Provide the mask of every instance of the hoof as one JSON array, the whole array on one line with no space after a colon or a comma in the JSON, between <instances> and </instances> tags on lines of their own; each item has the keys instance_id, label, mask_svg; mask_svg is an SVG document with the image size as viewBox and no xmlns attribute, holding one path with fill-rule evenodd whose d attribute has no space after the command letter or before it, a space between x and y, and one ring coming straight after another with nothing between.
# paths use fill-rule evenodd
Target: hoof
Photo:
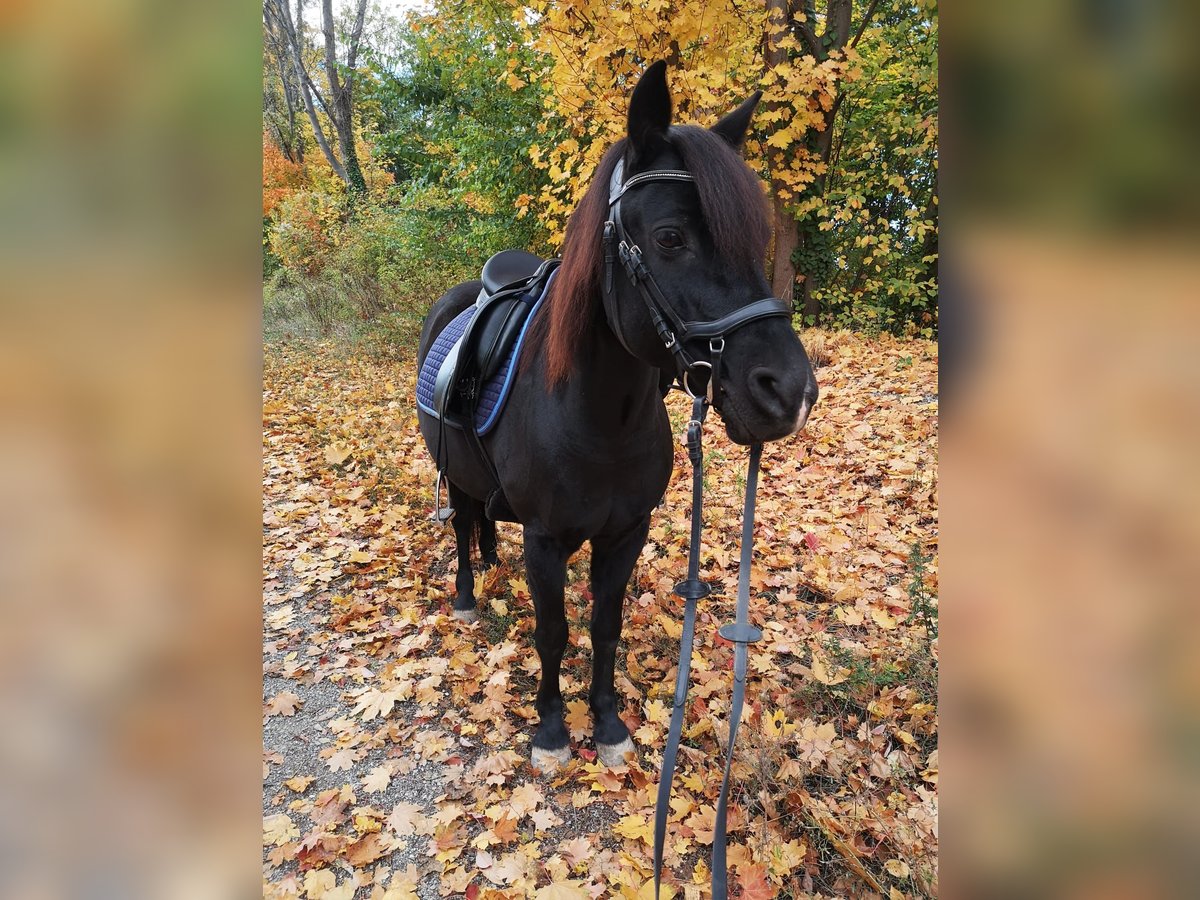
<instances>
[{"instance_id":1,"label":"hoof","mask_svg":"<svg viewBox=\"0 0 1200 900\"><path fill-rule=\"evenodd\" d=\"M480 616L476 609L459 610L455 608L452 612L452 617L467 624L472 624L479 621Z\"/></svg>"},{"instance_id":2,"label":"hoof","mask_svg":"<svg viewBox=\"0 0 1200 900\"><path fill-rule=\"evenodd\" d=\"M623 741L614 745L597 744L597 748L599 759L605 766L611 767L627 764L626 755L630 753L636 754L636 749L631 739L627 738Z\"/></svg>"},{"instance_id":3,"label":"hoof","mask_svg":"<svg viewBox=\"0 0 1200 900\"><path fill-rule=\"evenodd\" d=\"M568 763L570 759L570 747L568 745L555 750L550 750L537 747L532 748L531 762L533 767L545 773L549 773Z\"/></svg>"}]
</instances>

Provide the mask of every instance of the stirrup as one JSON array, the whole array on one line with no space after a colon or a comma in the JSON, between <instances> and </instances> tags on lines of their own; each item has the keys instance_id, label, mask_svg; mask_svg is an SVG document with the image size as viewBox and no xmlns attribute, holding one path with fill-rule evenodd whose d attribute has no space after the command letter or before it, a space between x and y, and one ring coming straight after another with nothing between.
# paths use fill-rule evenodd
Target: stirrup
<instances>
[{"instance_id":1,"label":"stirrup","mask_svg":"<svg viewBox=\"0 0 1200 900\"><path fill-rule=\"evenodd\" d=\"M434 493L434 510L430 516L431 520L447 526L451 523L455 515L456 511L453 507L448 505L444 507L440 505L441 496L444 477L444 470L439 470L436 477Z\"/></svg>"}]
</instances>

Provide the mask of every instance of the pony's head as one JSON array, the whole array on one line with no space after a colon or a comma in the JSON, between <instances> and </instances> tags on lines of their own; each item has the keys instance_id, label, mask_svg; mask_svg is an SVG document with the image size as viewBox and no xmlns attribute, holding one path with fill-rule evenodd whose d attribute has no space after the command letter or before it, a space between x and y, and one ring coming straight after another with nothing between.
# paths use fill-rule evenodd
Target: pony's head
<instances>
[{"instance_id":1,"label":"pony's head","mask_svg":"<svg viewBox=\"0 0 1200 900\"><path fill-rule=\"evenodd\" d=\"M607 151L583 200L568 223L560 268L548 312L547 373L552 382L569 377L582 331L596 314L596 299L603 297L603 317L630 354L673 374L687 363L690 386L703 390L711 363L717 366L714 402L733 441L748 444L782 438L803 427L818 392L809 360L782 303L759 303L770 295L763 268L770 231L764 192L740 152L759 94L753 96L710 128L671 125L671 103L663 62L650 65L638 83L630 101L627 136ZM716 341L703 325L729 323ZM633 260L617 249L618 243L635 251ZM639 260L648 279L631 273ZM753 304L762 316L742 314Z\"/></svg>"}]
</instances>

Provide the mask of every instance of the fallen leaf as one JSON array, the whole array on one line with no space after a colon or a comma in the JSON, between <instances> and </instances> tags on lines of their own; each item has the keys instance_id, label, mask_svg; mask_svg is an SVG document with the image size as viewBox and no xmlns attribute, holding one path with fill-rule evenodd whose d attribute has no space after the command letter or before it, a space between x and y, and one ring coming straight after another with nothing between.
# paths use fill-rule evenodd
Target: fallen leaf
<instances>
[{"instance_id":1,"label":"fallen leaf","mask_svg":"<svg viewBox=\"0 0 1200 900\"><path fill-rule=\"evenodd\" d=\"M278 846L292 840L299 838L300 834L290 817L285 812L263 818L263 836L264 844Z\"/></svg>"},{"instance_id":2,"label":"fallen leaf","mask_svg":"<svg viewBox=\"0 0 1200 900\"><path fill-rule=\"evenodd\" d=\"M303 703L303 699L293 692L285 690L271 698L266 705L266 716L272 716L281 715L287 717L293 716Z\"/></svg>"},{"instance_id":3,"label":"fallen leaf","mask_svg":"<svg viewBox=\"0 0 1200 900\"><path fill-rule=\"evenodd\" d=\"M534 896L534 900L591 900L591 894L586 890L584 882L569 880L550 884L537 890Z\"/></svg>"},{"instance_id":4,"label":"fallen leaf","mask_svg":"<svg viewBox=\"0 0 1200 900\"><path fill-rule=\"evenodd\" d=\"M332 466L341 466L351 455L353 449L340 442L336 442L325 447L324 456L327 463Z\"/></svg>"}]
</instances>

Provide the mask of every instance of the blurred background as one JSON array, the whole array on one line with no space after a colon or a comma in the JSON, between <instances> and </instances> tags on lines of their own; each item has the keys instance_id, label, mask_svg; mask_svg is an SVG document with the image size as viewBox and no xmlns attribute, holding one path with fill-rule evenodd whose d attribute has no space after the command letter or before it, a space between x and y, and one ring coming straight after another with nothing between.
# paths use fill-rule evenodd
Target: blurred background
<instances>
[{"instance_id":1,"label":"blurred background","mask_svg":"<svg viewBox=\"0 0 1200 900\"><path fill-rule=\"evenodd\" d=\"M0 11L0 644L0 896L227 896L255 891L260 864L260 388L262 289L262 14L245 4L17 3ZM1196 466L1200 421L1199 74L1192 42L1199 24L1192 4L1122 0L959 5L947 14L939 67L945 113L938 154L944 223L938 314L943 366L941 602L945 896L1194 897L1200 885L1194 849L1200 842L1200 647L1196 597L1200 496Z\"/></svg>"},{"instance_id":2,"label":"blurred background","mask_svg":"<svg viewBox=\"0 0 1200 900\"><path fill-rule=\"evenodd\" d=\"M1195 897L1200 885L1194 850L1200 840L1197 806L1197 552L1200 548L1200 486L1195 465L1200 434L1200 288L1198 146L1200 78L1189 36L1196 33L1196 9L1183 4L1126 2L973 4L947 13L941 63L943 100L941 310L942 384L943 797L942 888L946 896Z\"/></svg>"}]
</instances>

